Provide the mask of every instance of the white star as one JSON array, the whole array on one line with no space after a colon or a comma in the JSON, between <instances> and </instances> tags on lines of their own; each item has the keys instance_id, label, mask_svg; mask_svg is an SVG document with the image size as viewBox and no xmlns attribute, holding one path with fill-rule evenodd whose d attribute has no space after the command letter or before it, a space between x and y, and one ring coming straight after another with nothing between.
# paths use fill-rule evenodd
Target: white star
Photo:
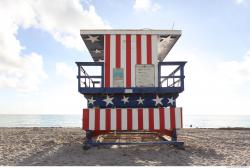
<instances>
[{"instance_id":1,"label":"white star","mask_svg":"<svg viewBox=\"0 0 250 168\"><path fill-rule=\"evenodd\" d=\"M172 96L172 98L168 98L168 103L172 105L174 104L175 100L173 98Z\"/></svg>"},{"instance_id":2,"label":"white star","mask_svg":"<svg viewBox=\"0 0 250 168\"><path fill-rule=\"evenodd\" d=\"M138 100L137 99L138 103L139 104L143 104L144 98L143 100L140 96Z\"/></svg>"},{"instance_id":3,"label":"white star","mask_svg":"<svg viewBox=\"0 0 250 168\"><path fill-rule=\"evenodd\" d=\"M167 44L171 41L171 37L169 36L167 37L162 37L160 41L162 43L167 43Z\"/></svg>"},{"instance_id":4,"label":"white star","mask_svg":"<svg viewBox=\"0 0 250 168\"><path fill-rule=\"evenodd\" d=\"M99 54L103 52L102 51L97 49L93 52L95 52L95 54Z\"/></svg>"},{"instance_id":5,"label":"white star","mask_svg":"<svg viewBox=\"0 0 250 168\"><path fill-rule=\"evenodd\" d=\"M123 96L122 102L123 100L124 104L128 103L129 101L128 102L129 97L127 97Z\"/></svg>"},{"instance_id":6,"label":"white star","mask_svg":"<svg viewBox=\"0 0 250 168\"><path fill-rule=\"evenodd\" d=\"M158 104L162 105L162 102L161 102L163 98L159 98L158 95L157 95L155 99L152 100L156 102L155 103L157 106Z\"/></svg>"},{"instance_id":7,"label":"white star","mask_svg":"<svg viewBox=\"0 0 250 168\"><path fill-rule=\"evenodd\" d=\"M98 36L93 36L89 35L87 36L89 37L84 39L87 40L91 41L91 43L93 43L97 41L101 41L98 39Z\"/></svg>"},{"instance_id":8,"label":"white star","mask_svg":"<svg viewBox=\"0 0 250 168\"><path fill-rule=\"evenodd\" d=\"M108 104L113 104L112 99L113 101L113 97L109 97L107 94L106 99L102 100L106 102L106 106L110 105Z\"/></svg>"},{"instance_id":9,"label":"white star","mask_svg":"<svg viewBox=\"0 0 250 168\"><path fill-rule=\"evenodd\" d=\"M90 99L88 99L89 104L93 104L93 106L95 101L92 96Z\"/></svg>"}]
</instances>

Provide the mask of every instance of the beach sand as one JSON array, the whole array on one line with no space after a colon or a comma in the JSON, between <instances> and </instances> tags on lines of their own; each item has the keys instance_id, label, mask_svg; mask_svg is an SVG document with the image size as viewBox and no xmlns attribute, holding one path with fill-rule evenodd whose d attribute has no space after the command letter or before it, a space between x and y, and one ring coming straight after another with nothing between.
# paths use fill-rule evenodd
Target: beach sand
<instances>
[{"instance_id":1,"label":"beach sand","mask_svg":"<svg viewBox=\"0 0 250 168\"><path fill-rule=\"evenodd\" d=\"M178 165L188 166L195 165L207 165L211 166L216 165L233 165L250 166L250 129L234 129L230 130L226 129L183 129L178 131L179 139L180 140L185 142L185 150L179 150L172 146L165 145L143 146L129 146L109 147L105 146L99 147L94 147L86 151L82 150L82 143L84 136L83 131L79 128L0 128L0 165L7 165L11 166L20 165L42 165L46 166L55 165L74 165L72 166L96 165L169 165L167 166Z\"/></svg>"}]
</instances>

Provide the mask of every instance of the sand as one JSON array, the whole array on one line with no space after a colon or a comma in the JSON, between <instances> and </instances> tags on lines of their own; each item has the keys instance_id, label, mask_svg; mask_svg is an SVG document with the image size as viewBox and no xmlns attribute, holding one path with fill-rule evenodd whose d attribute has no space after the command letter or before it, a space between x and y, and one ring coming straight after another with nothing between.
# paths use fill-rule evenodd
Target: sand
<instances>
[{"instance_id":1,"label":"sand","mask_svg":"<svg viewBox=\"0 0 250 168\"><path fill-rule=\"evenodd\" d=\"M250 166L250 129L183 129L178 131L179 139L185 142L185 150L179 150L172 146L165 145L143 146L127 146L95 147L86 151L82 150L82 143L84 136L83 131L79 128L0 128L0 165L7 165L12 166L21 165L25 166L34 165L42 165L46 166L57 165L57 166L64 165L80 166L95 165L166 165L170 166L175 165L191 166L192 165L208 165L210 166L219 165Z\"/></svg>"}]
</instances>

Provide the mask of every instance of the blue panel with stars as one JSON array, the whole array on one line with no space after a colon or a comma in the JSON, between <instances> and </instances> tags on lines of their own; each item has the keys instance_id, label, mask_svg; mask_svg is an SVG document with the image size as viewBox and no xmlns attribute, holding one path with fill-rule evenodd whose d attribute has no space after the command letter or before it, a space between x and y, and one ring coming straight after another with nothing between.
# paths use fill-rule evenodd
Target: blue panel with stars
<instances>
[{"instance_id":1,"label":"blue panel with stars","mask_svg":"<svg viewBox=\"0 0 250 168\"><path fill-rule=\"evenodd\" d=\"M106 95L102 96L100 95L96 96L92 96L88 97L88 108L98 107L103 108L146 108L163 107L174 106L175 104L175 97L165 96L152 95L154 94L150 95L114 95L116 96L110 95Z\"/></svg>"}]
</instances>

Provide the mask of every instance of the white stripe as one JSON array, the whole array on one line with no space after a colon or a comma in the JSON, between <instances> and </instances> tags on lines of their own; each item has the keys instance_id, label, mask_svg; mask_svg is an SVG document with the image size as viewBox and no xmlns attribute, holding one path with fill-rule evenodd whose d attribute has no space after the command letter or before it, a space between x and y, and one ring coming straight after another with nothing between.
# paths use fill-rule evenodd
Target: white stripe
<instances>
[{"instance_id":1,"label":"white stripe","mask_svg":"<svg viewBox=\"0 0 250 168\"><path fill-rule=\"evenodd\" d=\"M170 129L170 109L168 108L164 108L165 122L165 129Z\"/></svg>"},{"instance_id":2,"label":"white stripe","mask_svg":"<svg viewBox=\"0 0 250 168\"><path fill-rule=\"evenodd\" d=\"M158 130L160 128L159 123L160 125L159 120L159 108L154 108L154 129Z\"/></svg>"},{"instance_id":3,"label":"white stripe","mask_svg":"<svg viewBox=\"0 0 250 168\"><path fill-rule=\"evenodd\" d=\"M122 109L121 111L122 115L121 113L122 120L121 118L122 124L121 123L122 126L122 130L127 130L127 109L123 108Z\"/></svg>"},{"instance_id":4,"label":"white stripe","mask_svg":"<svg viewBox=\"0 0 250 168\"><path fill-rule=\"evenodd\" d=\"M104 37L104 64L106 61L106 51L105 53L106 47L106 40L107 36L105 34ZM106 81L106 76L104 74L104 78ZM104 71L104 73L105 73L105 72Z\"/></svg>"},{"instance_id":5,"label":"white stripe","mask_svg":"<svg viewBox=\"0 0 250 168\"><path fill-rule=\"evenodd\" d=\"M157 49L158 50L157 46L158 42L158 35L153 35L151 36L152 48L152 64L154 64L155 70L155 85L157 88L158 84L158 53Z\"/></svg>"},{"instance_id":6,"label":"white stripe","mask_svg":"<svg viewBox=\"0 0 250 168\"><path fill-rule=\"evenodd\" d=\"M143 129L145 130L149 130L149 115L148 108L143 108Z\"/></svg>"},{"instance_id":7,"label":"white stripe","mask_svg":"<svg viewBox=\"0 0 250 168\"><path fill-rule=\"evenodd\" d=\"M133 108L132 111L132 129L134 130L138 130L138 109L137 108Z\"/></svg>"},{"instance_id":8,"label":"white stripe","mask_svg":"<svg viewBox=\"0 0 250 168\"><path fill-rule=\"evenodd\" d=\"M121 35L121 68L123 68L124 78L124 86L126 86L126 35Z\"/></svg>"},{"instance_id":9,"label":"white stripe","mask_svg":"<svg viewBox=\"0 0 250 168\"><path fill-rule=\"evenodd\" d=\"M89 109L89 130L94 130L95 128L95 109L93 108L91 109Z\"/></svg>"},{"instance_id":10,"label":"white stripe","mask_svg":"<svg viewBox=\"0 0 250 168\"><path fill-rule=\"evenodd\" d=\"M115 68L116 56L116 35L110 35L110 87L113 87L113 69Z\"/></svg>"},{"instance_id":11,"label":"white stripe","mask_svg":"<svg viewBox=\"0 0 250 168\"><path fill-rule=\"evenodd\" d=\"M136 57L136 35L131 35L131 86L134 87L135 87L135 73Z\"/></svg>"},{"instance_id":12,"label":"white stripe","mask_svg":"<svg viewBox=\"0 0 250 168\"><path fill-rule=\"evenodd\" d=\"M147 47L146 42L147 38L146 40L146 35L141 35L141 64L147 64L147 48L146 45Z\"/></svg>"},{"instance_id":13,"label":"white stripe","mask_svg":"<svg viewBox=\"0 0 250 168\"><path fill-rule=\"evenodd\" d=\"M105 109L100 109L100 130L106 130L106 124L105 126L106 118L106 114L105 116L106 112Z\"/></svg>"},{"instance_id":14,"label":"white stripe","mask_svg":"<svg viewBox=\"0 0 250 168\"><path fill-rule=\"evenodd\" d=\"M111 109L111 130L116 130L117 129L116 126L116 109Z\"/></svg>"},{"instance_id":15,"label":"white stripe","mask_svg":"<svg viewBox=\"0 0 250 168\"><path fill-rule=\"evenodd\" d=\"M181 128L181 109L179 108L175 108L175 116L176 128Z\"/></svg>"}]
</instances>

